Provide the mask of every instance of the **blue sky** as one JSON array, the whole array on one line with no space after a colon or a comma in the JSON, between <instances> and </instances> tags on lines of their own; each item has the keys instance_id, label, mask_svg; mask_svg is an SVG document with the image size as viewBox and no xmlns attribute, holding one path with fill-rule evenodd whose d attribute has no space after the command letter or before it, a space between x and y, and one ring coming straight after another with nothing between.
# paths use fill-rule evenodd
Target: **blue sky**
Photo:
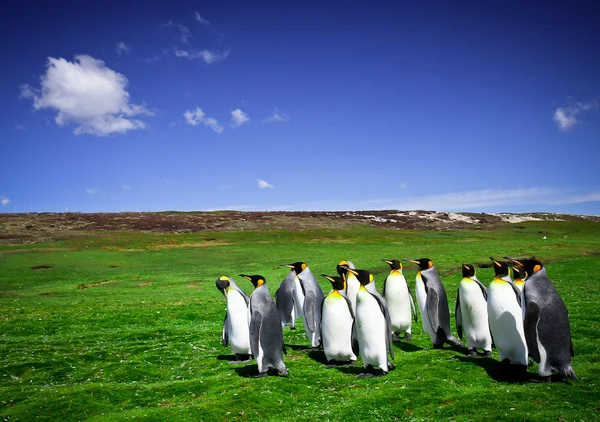
<instances>
[{"instance_id":1,"label":"blue sky","mask_svg":"<svg viewBox=\"0 0 600 422\"><path fill-rule=\"evenodd\" d=\"M5 62L0 80L0 157L0 212L214 210L310 210L423 209L445 211L524 212L538 211L600 214L600 28L600 5L592 1L558 2L495 2L486 6L475 2L256 2L45 2L14 2L4 6L0 24Z\"/></svg>"}]
</instances>

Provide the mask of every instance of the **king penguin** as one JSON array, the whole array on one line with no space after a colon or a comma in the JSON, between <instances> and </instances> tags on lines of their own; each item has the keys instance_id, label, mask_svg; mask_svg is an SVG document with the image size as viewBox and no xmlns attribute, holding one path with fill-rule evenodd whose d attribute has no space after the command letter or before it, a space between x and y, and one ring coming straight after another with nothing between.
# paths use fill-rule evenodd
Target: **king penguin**
<instances>
[{"instance_id":1,"label":"king penguin","mask_svg":"<svg viewBox=\"0 0 600 422\"><path fill-rule=\"evenodd\" d=\"M412 294L404 276L402 270L402 264L397 260L386 260L382 260L390 266L391 270L384 283L383 290L383 296L387 304L392 326L393 334L393 339L399 339L399 334L405 332L404 341L411 341L411 331L412 319L417 320L417 315Z\"/></svg>"},{"instance_id":2,"label":"king penguin","mask_svg":"<svg viewBox=\"0 0 600 422\"><path fill-rule=\"evenodd\" d=\"M450 322L450 315L447 296L445 289L438 275L433 262L428 258L423 258L416 260L407 260L418 265L420 270L416 276L416 294L422 320L423 328L429 335L433 344L433 348L437 349L442 348L444 342L452 346L464 348L464 346L460 341L451 335Z\"/></svg>"},{"instance_id":3,"label":"king penguin","mask_svg":"<svg viewBox=\"0 0 600 422\"><path fill-rule=\"evenodd\" d=\"M346 283L345 296L350 300L352 307L353 312L357 311L356 310L356 298L358 291L360 287L360 283L354 274L348 272L347 269L354 269L355 267L351 261L343 260L338 263L337 267L337 271L341 278L345 277Z\"/></svg>"},{"instance_id":4,"label":"king penguin","mask_svg":"<svg viewBox=\"0 0 600 422\"><path fill-rule=\"evenodd\" d=\"M322 290L307 264L303 262L296 262L292 264L280 264L290 268L294 272L304 296L304 300L302 308L302 313L305 330L312 347L316 349L321 345L320 323L321 317L321 305L324 298ZM295 291L299 290L297 285Z\"/></svg>"},{"instance_id":5,"label":"king penguin","mask_svg":"<svg viewBox=\"0 0 600 422\"><path fill-rule=\"evenodd\" d=\"M282 352L286 350L283 340L283 331L278 311L274 302L269 292L265 278L260 275L248 275L240 274L240 276L245 278L251 282L255 288L250 297L250 317L249 332L250 344L252 353L256 359L258 367L258 377L267 376L269 368L273 368L281 375L287 377L288 372L283 361Z\"/></svg>"},{"instance_id":6,"label":"king penguin","mask_svg":"<svg viewBox=\"0 0 600 422\"><path fill-rule=\"evenodd\" d=\"M358 292L357 297L354 330L358 343L360 355L366 372L359 374L358 377L369 377L375 375L377 367L380 376L396 368L387 358L388 352L391 358L394 359L394 353L391 334L392 330L389 314L385 301L378 293L374 294L365 287L374 281L372 274L367 270L348 269L348 271L356 276L361 285Z\"/></svg>"},{"instance_id":7,"label":"king penguin","mask_svg":"<svg viewBox=\"0 0 600 422\"><path fill-rule=\"evenodd\" d=\"M356 355L358 344L353 348L352 339L352 328L354 321L354 315L349 299L340 293L346 287L343 278L330 276L323 274L321 275L332 283L332 290L325 298L322 303L321 318L321 331L322 343L325 355L329 365L333 366L342 363L355 362L357 359Z\"/></svg>"},{"instance_id":8,"label":"king penguin","mask_svg":"<svg viewBox=\"0 0 600 422\"><path fill-rule=\"evenodd\" d=\"M458 336L462 339L463 329L465 334L469 350L466 357L473 357L477 356L477 348L484 349L484 357L491 357L492 340L489 327L487 304L487 300L488 294L487 289L477 278L475 268L470 264L463 264L462 269L462 278L459 284L457 295L455 312L456 318L456 325Z\"/></svg>"},{"instance_id":9,"label":"king penguin","mask_svg":"<svg viewBox=\"0 0 600 422\"><path fill-rule=\"evenodd\" d=\"M282 282L276 293L276 304L281 318L282 326L290 326L291 330L295 330L295 320L300 314L296 312L301 308L296 306L295 289L295 274L291 269Z\"/></svg>"},{"instance_id":10,"label":"king penguin","mask_svg":"<svg viewBox=\"0 0 600 422\"><path fill-rule=\"evenodd\" d=\"M242 289L237 286L232 278L222 275L216 281L216 286L218 290L222 292L227 302L227 309L223 324L222 337L222 345L227 346L229 342L236 359L228 363L237 363L250 360L251 353L249 334L249 322L248 315L249 297Z\"/></svg>"},{"instance_id":11,"label":"king penguin","mask_svg":"<svg viewBox=\"0 0 600 422\"><path fill-rule=\"evenodd\" d=\"M521 293L521 300L523 320L525 318L526 306L524 296L524 288L527 276L527 274L525 270L522 266L515 263L511 263L513 264L511 267L513 271L513 281Z\"/></svg>"},{"instance_id":12,"label":"king penguin","mask_svg":"<svg viewBox=\"0 0 600 422\"><path fill-rule=\"evenodd\" d=\"M498 261L490 257L494 265L495 276L488 289L488 315L491 334L494 340L495 346L499 353L501 363L505 365L512 363L517 365L517 375L525 375L528 362L528 350L524 333L521 304L521 293L509 276L507 263Z\"/></svg>"},{"instance_id":13,"label":"king penguin","mask_svg":"<svg viewBox=\"0 0 600 422\"><path fill-rule=\"evenodd\" d=\"M526 312L524 321L525 335L530 355L538 365L538 373L544 381L549 382L553 371L559 373L564 380L571 379L578 380L571 365L571 359L574 355L570 331L570 326L567 309L562 299L547 274L546 270L540 261L534 258L513 261L523 266L528 276L524 288L524 295L526 306Z\"/></svg>"}]
</instances>

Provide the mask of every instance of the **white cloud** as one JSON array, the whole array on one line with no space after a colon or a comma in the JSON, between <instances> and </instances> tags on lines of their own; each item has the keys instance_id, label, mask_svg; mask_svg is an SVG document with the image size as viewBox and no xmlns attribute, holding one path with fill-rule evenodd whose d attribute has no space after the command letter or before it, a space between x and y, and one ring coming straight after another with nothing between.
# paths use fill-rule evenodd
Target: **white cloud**
<instances>
[{"instance_id":1,"label":"white cloud","mask_svg":"<svg viewBox=\"0 0 600 422\"><path fill-rule=\"evenodd\" d=\"M121 187L123 191L131 191L131 186L127 184L122 184Z\"/></svg>"},{"instance_id":2,"label":"white cloud","mask_svg":"<svg viewBox=\"0 0 600 422\"><path fill-rule=\"evenodd\" d=\"M225 60L228 56L231 50L219 51L211 51L206 49L200 51L186 50L175 48L174 53L175 57L180 58L191 60L202 60L207 64L211 64Z\"/></svg>"},{"instance_id":3,"label":"white cloud","mask_svg":"<svg viewBox=\"0 0 600 422\"><path fill-rule=\"evenodd\" d=\"M0 204L4 207L9 206L7 205L11 202L10 199L4 196L0 196Z\"/></svg>"},{"instance_id":4,"label":"white cloud","mask_svg":"<svg viewBox=\"0 0 600 422\"><path fill-rule=\"evenodd\" d=\"M28 85L21 86L21 97L33 100L34 110L49 108L58 111L54 121L59 125L75 124L74 134L78 135L85 133L103 136L113 133L124 133L130 130L146 128L146 124L140 120L129 118L138 115L153 115L145 106L130 104L130 94L126 89L129 82L125 76L106 67L104 62L87 55L78 55L72 63L62 58L57 59L50 57L46 74L41 77L41 89L35 89Z\"/></svg>"},{"instance_id":5,"label":"white cloud","mask_svg":"<svg viewBox=\"0 0 600 422\"><path fill-rule=\"evenodd\" d=\"M189 29L187 26L170 21L165 24L162 26L168 27L172 27L176 28L179 32L179 39L185 44L190 44L190 39L193 38Z\"/></svg>"},{"instance_id":6,"label":"white cloud","mask_svg":"<svg viewBox=\"0 0 600 422\"><path fill-rule=\"evenodd\" d=\"M599 104L599 99L597 98L584 102L578 102L575 104L557 108L555 111L553 119L558 125L561 130L567 131L576 124L579 123L578 117L582 111L589 111L598 108Z\"/></svg>"},{"instance_id":7,"label":"white cloud","mask_svg":"<svg viewBox=\"0 0 600 422\"><path fill-rule=\"evenodd\" d=\"M85 192L88 194L93 195L97 193L98 193L98 189L96 188L85 188Z\"/></svg>"},{"instance_id":8,"label":"white cloud","mask_svg":"<svg viewBox=\"0 0 600 422\"><path fill-rule=\"evenodd\" d=\"M116 53L120 56L125 53L126 54L128 54L130 52L131 48L123 42L122 41L118 43L117 44L116 49Z\"/></svg>"},{"instance_id":9,"label":"white cloud","mask_svg":"<svg viewBox=\"0 0 600 422\"><path fill-rule=\"evenodd\" d=\"M218 120L212 117L206 117L205 113L197 106L193 111L186 110L183 115L189 125L193 126L197 126L198 124L202 123L210 128L215 132L219 134L223 132L223 127L218 121Z\"/></svg>"},{"instance_id":10,"label":"white cloud","mask_svg":"<svg viewBox=\"0 0 600 422\"><path fill-rule=\"evenodd\" d=\"M211 26L211 23L202 17L199 13L200 12L195 11L195 20L201 24L208 26Z\"/></svg>"},{"instance_id":11,"label":"white cloud","mask_svg":"<svg viewBox=\"0 0 600 422\"><path fill-rule=\"evenodd\" d=\"M405 189L406 187L406 183L401 183L400 186L401 189Z\"/></svg>"},{"instance_id":12,"label":"white cloud","mask_svg":"<svg viewBox=\"0 0 600 422\"><path fill-rule=\"evenodd\" d=\"M266 181L261 179L257 179L258 185L259 188L262 189L271 188L269 189L274 189L275 187Z\"/></svg>"},{"instance_id":13,"label":"white cloud","mask_svg":"<svg viewBox=\"0 0 600 422\"><path fill-rule=\"evenodd\" d=\"M26 129L26 127L20 124L18 124L15 126L15 130L20 131L25 131Z\"/></svg>"},{"instance_id":14,"label":"white cloud","mask_svg":"<svg viewBox=\"0 0 600 422\"><path fill-rule=\"evenodd\" d=\"M263 120L263 123L278 122L287 122L290 120L288 115L277 108L274 108L274 113L270 116Z\"/></svg>"},{"instance_id":15,"label":"white cloud","mask_svg":"<svg viewBox=\"0 0 600 422\"><path fill-rule=\"evenodd\" d=\"M238 127L246 123L250 120L249 116L238 108L238 109L235 110L231 112L231 120L232 124L234 127Z\"/></svg>"}]
</instances>

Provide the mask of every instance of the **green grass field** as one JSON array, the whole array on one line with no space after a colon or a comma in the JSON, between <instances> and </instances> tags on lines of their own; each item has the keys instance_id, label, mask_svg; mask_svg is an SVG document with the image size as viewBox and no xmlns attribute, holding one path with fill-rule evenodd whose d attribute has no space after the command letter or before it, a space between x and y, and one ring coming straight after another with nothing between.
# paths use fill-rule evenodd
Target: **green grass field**
<instances>
[{"instance_id":1,"label":"green grass field","mask_svg":"<svg viewBox=\"0 0 600 422\"><path fill-rule=\"evenodd\" d=\"M170 235L117 232L39 244L0 246L0 415L3 420L207 420L347 421L352 420L474 420L495 419L557 421L596 420L600 418L600 283L600 224L582 221L550 222L525 222L487 231L430 232L381 230L357 226L344 232L326 230L205 233ZM305 260L315 274L335 274L336 263L345 258L374 273L379 291L390 268L381 259L432 258L448 292L454 329L454 304L462 263L490 263L488 256L535 256L541 259L569 310L575 354L572 365L581 382L543 384L496 381L498 353L494 350L494 360L467 359L452 349L434 350L419 321L413 328L413 343L395 343L397 369L381 378L357 379L361 366L326 368L323 353L311 351L299 319L298 330L283 329L288 354L283 356L291 377L248 378L256 371L256 363L228 365L232 351L219 343L226 301L214 286L218 275L231 275L249 295L253 286L237 274L263 274L273 295L288 270L278 264ZM478 278L487 285L493 279L493 268L478 269ZM417 267L407 264L403 271L413 289ZM324 278L318 277L326 294L331 286Z\"/></svg>"}]
</instances>

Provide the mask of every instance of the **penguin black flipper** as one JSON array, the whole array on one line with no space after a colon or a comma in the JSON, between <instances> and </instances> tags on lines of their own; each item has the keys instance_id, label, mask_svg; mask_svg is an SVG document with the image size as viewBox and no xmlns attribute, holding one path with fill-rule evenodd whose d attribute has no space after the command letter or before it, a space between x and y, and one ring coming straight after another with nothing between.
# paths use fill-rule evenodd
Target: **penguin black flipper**
<instances>
[{"instance_id":1,"label":"penguin black flipper","mask_svg":"<svg viewBox=\"0 0 600 422\"><path fill-rule=\"evenodd\" d=\"M524 331L529 353L535 362L540 363L541 358L537 343L538 339L537 330L540 314L539 306L534 302L529 302L526 311L524 322Z\"/></svg>"},{"instance_id":2,"label":"penguin black flipper","mask_svg":"<svg viewBox=\"0 0 600 422\"><path fill-rule=\"evenodd\" d=\"M252 314L249 328L249 332L251 351L254 357L258 357L259 353L259 349L260 333L262 325L262 314L255 310Z\"/></svg>"},{"instance_id":3,"label":"penguin black flipper","mask_svg":"<svg viewBox=\"0 0 600 422\"><path fill-rule=\"evenodd\" d=\"M223 346L227 347L228 345L228 341L227 322L227 314L226 312L223 323L222 338L222 342Z\"/></svg>"},{"instance_id":4,"label":"penguin black flipper","mask_svg":"<svg viewBox=\"0 0 600 422\"><path fill-rule=\"evenodd\" d=\"M427 312L430 324L434 332L438 333L439 325L439 309L438 305L439 299L437 291L433 289L429 289L427 296L427 303L426 301Z\"/></svg>"},{"instance_id":5,"label":"penguin black flipper","mask_svg":"<svg viewBox=\"0 0 600 422\"><path fill-rule=\"evenodd\" d=\"M417 312L413 297L410 287L407 282L407 287L408 289L410 302L414 320L416 323L418 320Z\"/></svg>"},{"instance_id":6,"label":"penguin black flipper","mask_svg":"<svg viewBox=\"0 0 600 422\"><path fill-rule=\"evenodd\" d=\"M358 339L356 333L356 321L354 320L352 325L351 336L351 345L353 353L358 357L360 352L359 347Z\"/></svg>"},{"instance_id":7,"label":"penguin black flipper","mask_svg":"<svg viewBox=\"0 0 600 422\"><path fill-rule=\"evenodd\" d=\"M521 299L521 292L520 290L512 280L505 280L512 288L514 292L518 303L521 308L523 307L523 305Z\"/></svg>"},{"instance_id":8,"label":"penguin black flipper","mask_svg":"<svg viewBox=\"0 0 600 422\"><path fill-rule=\"evenodd\" d=\"M304 304L304 311L305 323L310 332L313 333L316 331L315 310L317 305L316 302L316 298L314 292L310 291L305 297Z\"/></svg>"},{"instance_id":9,"label":"penguin black flipper","mask_svg":"<svg viewBox=\"0 0 600 422\"><path fill-rule=\"evenodd\" d=\"M391 318L384 299L380 296L371 294L376 300L379 305L380 309L384 316L386 321L386 344L390 355L393 360L394 358L394 353L392 337L393 329L392 330Z\"/></svg>"},{"instance_id":10,"label":"penguin black flipper","mask_svg":"<svg viewBox=\"0 0 600 422\"><path fill-rule=\"evenodd\" d=\"M462 339L462 318L460 304L460 288L457 292L456 307L455 306L456 325L457 333L459 338Z\"/></svg>"},{"instance_id":11,"label":"penguin black flipper","mask_svg":"<svg viewBox=\"0 0 600 422\"><path fill-rule=\"evenodd\" d=\"M488 291L486 286L481 282L475 278L471 278L479 285L480 289L481 287L482 293L487 303L488 295ZM516 288L516 285L515 286Z\"/></svg>"}]
</instances>

